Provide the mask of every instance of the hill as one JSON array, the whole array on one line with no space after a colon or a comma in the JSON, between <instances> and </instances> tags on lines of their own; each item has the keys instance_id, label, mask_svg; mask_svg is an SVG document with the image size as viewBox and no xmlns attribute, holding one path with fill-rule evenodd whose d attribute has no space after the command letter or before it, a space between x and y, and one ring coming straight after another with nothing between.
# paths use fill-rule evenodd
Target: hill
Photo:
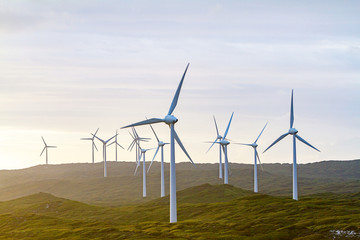
<instances>
[{"instance_id":1,"label":"hill","mask_svg":"<svg viewBox=\"0 0 360 240\"><path fill-rule=\"evenodd\" d=\"M179 196L178 207L178 216L179 222L175 224L168 223L169 213L169 206L167 200L157 199L147 203L120 207L100 207L56 197L50 194L40 193L17 199L0 203L0 238L5 239L299 239L360 239L360 197L350 199L346 198L332 199L309 196L299 201L294 201L289 198L256 194L231 186L206 184L177 192ZM198 197L200 191L204 199L213 199L205 203L192 202ZM217 203L223 192L228 200Z\"/></svg>"},{"instance_id":2,"label":"hill","mask_svg":"<svg viewBox=\"0 0 360 240\"><path fill-rule=\"evenodd\" d=\"M141 170L137 177L133 175L135 164L130 162L108 162L108 178L103 177L103 163L90 164L86 163L51 165L42 165L20 170L0 171L0 201L5 201L40 192L50 193L60 197L97 205L108 206L117 206L142 203L158 198L160 194L160 163L155 161L148 175L147 187L148 197L142 199L142 179ZM347 193L360 192L360 160L352 161L330 161L308 164L299 164L298 170L299 182L299 196L329 192L346 194ZM259 170L259 189L261 193L277 196L291 196L292 188L291 164L263 164L264 171ZM218 177L218 164L198 164L195 169L190 163L177 163L177 189L181 190L204 184L218 185L224 183ZM231 163L229 182L233 186L252 191L253 187L253 166L248 164L237 164ZM165 176L166 192L168 195L169 171L169 165L165 164Z\"/></svg>"}]
</instances>

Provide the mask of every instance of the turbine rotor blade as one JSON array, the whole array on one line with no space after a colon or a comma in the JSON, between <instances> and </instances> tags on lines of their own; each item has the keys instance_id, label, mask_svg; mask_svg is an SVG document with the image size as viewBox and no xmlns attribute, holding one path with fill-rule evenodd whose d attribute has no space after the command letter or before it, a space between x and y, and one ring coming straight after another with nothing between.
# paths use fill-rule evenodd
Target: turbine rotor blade
<instances>
[{"instance_id":1,"label":"turbine rotor blade","mask_svg":"<svg viewBox=\"0 0 360 240\"><path fill-rule=\"evenodd\" d=\"M291 103L290 118L290 128L294 127L293 126L294 120L294 116L293 101L293 89L292 92L291 99Z\"/></svg>"},{"instance_id":2,"label":"turbine rotor blade","mask_svg":"<svg viewBox=\"0 0 360 240\"><path fill-rule=\"evenodd\" d=\"M233 112L230 119L226 130L224 134L223 139L225 139L228 133L229 129L233 116L234 112Z\"/></svg>"},{"instance_id":3,"label":"turbine rotor blade","mask_svg":"<svg viewBox=\"0 0 360 240\"><path fill-rule=\"evenodd\" d=\"M115 143L115 141L107 145L107 147Z\"/></svg>"},{"instance_id":4,"label":"turbine rotor blade","mask_svg":"<svg viewBox=\"0 0 360 240\"><path fill-rule=\"evenodd\" d=\"M57 146L47 146L47 148L57 148Z\"/></svg>"},{"instance_id":5,"label":"turbine rotor blade","mask_svg":"<svg viewBox=\"0 0 360 240\"><path fill-rule=\"evenodd\" d=\"M41 157L46 148L46 146L45 146L42 151L40 155Z\"/></svg>"},{"instance_id":6,"label":"turbine rotor blade","mask_svg":"<svg viewBox=\"0 0 360 240\"><path fill-rule=\"evenodd\" d=\"M80 140L93 140L93 138L80 138Z\"/></svg>"},{"instance_id":7,"label":"turbine rotor blade","mask_svg":"<svg viewBox=\"0 0 360 240\"><path fill-rule=\"evenodd\" d=\"M158 142L160 142L160 141L153 128L151 124L149 124Z\"/></svg>"},{"instance_id":8,"label":"turbine rotor blade","mask_svg":"<svg viewBox=\"0 0 360 240\"><path fill-rule=\"evenodd\" d=\"M233 143L239 145L252 146L252 144L248 144L240 143Z\"/></svg>"},{"instance_id":9,"label":"turbine rotor blade","mask_svg":"<svg viewBox=\"0 0 360 240\"><path fill-rule=\"evenodd\" d=\"M157 154L159 150L160 146L158 146L154 155L147 171L148 173L150 169Z\"/></svg>"},{"instance_id":10,"label":"turbine rotor blade","mask_svg":"<svg viewBox=\"0 0 360 240\"><path fill-rule=\"evenodd\" d=\"M219 135L219 133L217 124L214 114L213 117L216 129L217 135L218 137Z\"/></svg>"},{"instance_id":11,"label":"turbine rotor blade","mask_svg":"<svg viewBox=\"0 0 360 240\"><path fill-rule=\"evenodd\" d=\"M256 144L258 140L262 134L268 123L268 121L263 128L259 135L255 141Z\"/></svg>"},{"instance_id":12,"label":"turbine rotor blade","mask_svg":"<svg viewBox=\"0 0 360 240\"><path fill-rule=\"evenodd\" d=\"M99 129L98 127L94 134L95 135L96 135Z\"/></svg>"},{"instance_id":13,"label":"turbine rotor blade","mask_svg":"<svg viewBox=\"0 0 360 240\"><path fill-rule=\"evenodd\" d=\"M218 139L217 137L213 143L212 141L212 144L206 152L207 153L217 141Z\"/></svg>"},{"instance_id":14,"label":"turbine rotor blade","mask_svg":"<svg viewBox=\"0 0 360 240\"><path fill-rule=\"evenodd\" d=\"M164 119L158 118L153 118L146 120L142 121L132 124L122 127L120 128L123 129L125 128L137 126L150 124L155 123L164 122Z\"/></svg>"},{"instance_id":15,"label":"turbine rotor blade","mask_svg":"<svg viewBox=\"0 0 360 240\"><path fill-rule=\"evenodd\" d=\"M117 134L105 141L105 143L106 143L110 141L110 140L114 138L119 134Z\"/></svg>"},{"instance_id":16,"label":"turbine rotor blade","mask_svg":"<svg viewBox=\"0 0 360 240\"><path fill-rule=\"evenodd\" d=\"M97 152L98 150L95 143L93 141L93 145L95 148Z\"/></svg>"},{"instance_id":17,"label":"turbine rotor blade","mask_svg":"<svg viewBox=\"0 0 360 240\"><path fill-rule=\"evenodd\" d=\"M101 139L93 134L92 134L95 138L104 143L104 140Z\"/></svg>"},{"instance_id":18,"label":"turbine rotor blade","mask_svg":"<svg viewBox=\"0 0 360 240\"><path fill-rule=\"evenodd\" d=\"M116 144L120 147L125 150L124 147L123 147L118 143L116 141Z\"/></svg>"},{"instance_id":19,"label":"turbine rotor blade","mask_svg":"<svg viewBox=\"0 0 360 240\"><path fill-rule=\"evenodd\" d=\"M312 148L319 152L321 151L319 150L313 146L305 140L298 135L296 133L295 137L302 142Z\"/></svg>"},{"instance_id":20,"label":"turbine rotor blade","mask_svg":"<svg viewBox=\"0 0 360 240\"><path fill-rule=\"evenodd\" d=\"M189 159L194 166L195 166L194 162L193 161L183 145L175 130L174 131L175 135L175 139L185 154Z\"/></svg>"},{"instance_id":21,"label":"turbine rotor blade","mask_svg":"<svg viewBox=\"0 0 360 240\"><path fill-rule=\"evenodd\" d=\"M42 139L45 145L46 147L47 145L43 137L41 136Z\"/></svg>"},{"instance_id":22,"label":"turbine rotor blade","mask_svg":"<svg viewBox=\"0 0 360 240\"><path fill-rule=\"evenodd\" d=\"M255 147L255 151L257 158L258 162L259 161L261 169L263 170L261 171L264 171L263 168L262 164L260 160L260 158L258 154L257 150Z\"/></svg>"},{"instance_id":23,"label":"turbine rotor blade","mask_svg":"<svg viewBox=\"0 0 360 240\"><path fill-rule=\"evenodd\" d=\"M285 137L290 133L286 133L282 135L269 146L263 153L264 153L270 148Z\"/></svg>"},{"instance_id":24,"label":"turbine rotor blade","mask_svg":"<svg viewBox=\"0 0 360 240\"><path fill-rule=\"evenodd\" d=\"M189 63L188 63L181 80L179 84L175 94L169 110L167 115L171 115L175 108L177 104L179 96L181 89L186 73L189 66Z\"/></svg>"}]
</instances>

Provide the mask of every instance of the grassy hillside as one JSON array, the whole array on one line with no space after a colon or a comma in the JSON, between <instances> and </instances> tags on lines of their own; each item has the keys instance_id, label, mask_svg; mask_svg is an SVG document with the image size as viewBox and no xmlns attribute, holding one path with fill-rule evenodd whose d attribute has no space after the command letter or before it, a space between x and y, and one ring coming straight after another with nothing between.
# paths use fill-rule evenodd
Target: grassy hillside
<instances>
[{"instance_id":1,"label":"grassy hillside","mask_svg":"<svg viewBox=\"0 0 360 240\"><path fill-rule=\"evenodd\" d=\"M141 168L137 177L133 175L135 164L128 162L108 162L108 178L103 178L103 163L89 164L84 163L55 165L42 165L20 170L0 171L0 201L5 201L40 192L50 193L60 197L97 205L108 206L116 206L143 203L158 198L160 194L160 163L155 161L148 175L147 187L148 197L142 199L142 177ZM339 193L345 193L360 192L360 160L353 161L331 161L299 165L299 196L328 192ZM263 164L264 171L259 170L259 189L261 193L277 196L291 196L292 190L291 164ZM203 184L223 184L222 180L218 178L218 164L198 164L195 169L190 163L177 163L177 189L181 190ZM246 164L235 164L231 163L229 181L231 185L252 191L253 187L253 166ZM169 165L166 164L165 179L166 191L168 195L169 171Z\"/></svg>"},{"instance_id":2,"label":"grassy hillside","mask_svg":"<svg viewBox=\"0 0 360 240\"><path fill-rule=\"evenodd\" d=\"M169 207L167 198L154 200L147 203L129 206L117 207L100 207L56 197L50 194L40 193L22 198L0 203L0 239L7 239L360 239L360 200L359 195L350 197L339 196L335 199L316 196L308 196L299 201L294 201L289 198L255 194L232 186L204 184L178 192L178 223L169 225ZM198 204L198 197L203 203Z\"/></svg>"}]
</instances>

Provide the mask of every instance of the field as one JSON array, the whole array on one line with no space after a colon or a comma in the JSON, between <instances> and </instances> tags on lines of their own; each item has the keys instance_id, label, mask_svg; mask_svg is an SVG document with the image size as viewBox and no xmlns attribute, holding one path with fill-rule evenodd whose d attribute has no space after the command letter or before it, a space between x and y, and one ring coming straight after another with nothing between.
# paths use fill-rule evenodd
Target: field
<instances>
[{"instance_id":1,"label":"field","mask_svg":"<svg viewBox=\"0 0 360 240\"><path fill-rule=\"evenodd\" d=\"M291 164L264 164L264 172L260 171L259 182L259 194L252 193L252 166L243 164L231 164L230 185L224 185L217 177L217 164L202 164L195 168L186 163L177 163L178 209L178 224L169 224L169 197L159 198L160 188L159 163L154 163L148 179L148 197L143 200L141 175L133 176L134 164L125 162L111 162L109 168L109 178L102 178L102 164L77 164L38 166L26 169L10 171L0 171L0 217L0 238L5 239L226 239L360 239L360 161L330 161L303 165L299 165L299 201L291 200ZM166 184L168 184L168 172L166 172Z\"/></svg>"}]
</instances>

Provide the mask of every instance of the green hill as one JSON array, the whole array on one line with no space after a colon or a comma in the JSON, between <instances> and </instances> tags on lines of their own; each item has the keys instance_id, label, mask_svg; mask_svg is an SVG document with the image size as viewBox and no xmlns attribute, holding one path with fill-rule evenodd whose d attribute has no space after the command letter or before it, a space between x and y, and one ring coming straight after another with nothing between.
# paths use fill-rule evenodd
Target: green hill
<instances>
[{"instance_id":1,"label":"green hill","mask_svg":"<svg viewBox=\"0 0 360 240\"><path fill-rule=\"evenodd\" d=\"M103 163L90 164L86 163L51 165L42 165L20 170L0 171L0 201L5 201L40 192L50 193L57 196L90 204L106 206L117 206L142 203L158 198L160 194L160 164L155 161L148 175L147 185L148 197L142 199L142 181L141 168L137 177L133 175L135 164L130 162L108 162L108 178L103 177ZM329 192L345 194L346 193L360 192L360 160L352 161L330 161L308 164L299 164L298 180L299 184L299 196ZM264 171L259 170L259 192L276 196L291 196L292 190L291 164L263 164ZM178 163L176 167L177 173L177 191L204 184L220 185L224 182L218 178L218 164L198 164L195 169L190 163ZM233 186L252 191L253 187L253 166L248 164L238 164L230 163L230 170L229 183ZM169 165L165 164L165 176L166 192L168 195L169 171ZM201 194L195 198L200 198Z\"/></svg>"},{"instance_id":2,"label":"green hill","mask_svg":"<svg viewBox=\"0 0 360 240\"><path fill-rule=\"evenodd\" d=\"M339 196L335 199L312 196L308 196L299 201L295 201L289 198L255 194L232 186L204 184L178 192L178 223L174 224L168 223L169 215L169 207L167 198L154 200L147 203L120 207L100 207L56 197L50 194L40 193L21 198L0 203L0 239L6 239L360 239L360 203L359 194L354 198L343 198ZM198 196L203 200L197 201ZM223 195L227 200L223 201Z\"/></svg>"}]
</instances>

